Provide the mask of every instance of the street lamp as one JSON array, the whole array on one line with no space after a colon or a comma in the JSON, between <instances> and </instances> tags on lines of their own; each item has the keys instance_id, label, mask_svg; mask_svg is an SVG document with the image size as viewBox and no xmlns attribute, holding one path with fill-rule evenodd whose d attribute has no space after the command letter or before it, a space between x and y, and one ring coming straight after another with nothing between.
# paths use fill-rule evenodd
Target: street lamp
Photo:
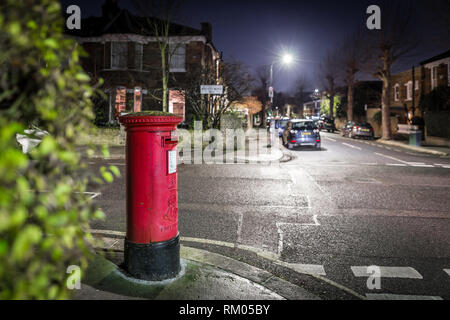
<instances>
[{"instance_id":1,"label":"street lamp","mask_svg":"<svg viewBox=\"0 0 450 320\"><path fill-rule=\"evenodd\" d=\"M275 61L271 64L270 69L270 82L269 95L271 103L271 110L273 107L274 90L273 85L273 72L274 64L278 62L279 61ZM294 61L294 59L292 55L290 54L285 54L280 60L281 63L285 65L289 65L293 63Z\"/></svg>"},{"instance_id":2,"label":"street lamp","mask_svg":"<svg viewBox=\"0 0 450 320\"><path fill-rule=\"evenodd\" d=\"M272 112L273 106L274 91L273 84L273 72L274 64L278 62L279 61L273 61L270 67L270 84L269 91L270 103L271 101L270 108ZM273 117L271 121L270 132L270 146L273 146L275 142L275 120ZM289 54L285 54L280 60L282 64L287 65L291 65L294 60L293 56ZM278 114L278 107L277 109L277 116Z\"/></svg>"}]
</instances>

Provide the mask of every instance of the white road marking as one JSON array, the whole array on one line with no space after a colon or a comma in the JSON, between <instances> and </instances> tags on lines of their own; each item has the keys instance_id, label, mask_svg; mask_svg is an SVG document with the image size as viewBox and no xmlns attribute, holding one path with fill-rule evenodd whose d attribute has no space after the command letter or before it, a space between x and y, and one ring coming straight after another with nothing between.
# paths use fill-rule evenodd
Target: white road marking
<instances>
[{"instance_id":1,"label":"white road marking","mask_svg":"<svg viewBox=\"0 0 450 320\"><path fill-rule=\"evenodd\" d=\"M91 199L94 199L100 195L101 195L101 193L93 192L83 192L83 194L91 195Z\"/></svg>"},{"instance_id":2,"label":"white road marking","mask_svg":"<svg viewBox=\"0 0 450 320\"><path fill-rule=\"evenodd\" d=\"M372 165L370 166L378 165L378 163L362 163L362 165Z\"/></svg>"},{"instance_id":3,"label":"white road marking","mask_svg":"<svg viewBox=\"0 0 450 320\"><path fill-rule=\"evenodd\" d=\"M356 149L361 151L363 149L346 143L342 143L342 144L351 148Z\"/></svg>"},{"instance_id":4,"label":"white road marking","mask_svg":"<svg viewBox=\"0 0 450 320\"><path fill-rule=\"evenodd\" d=\"M446 272L450 277L450 269L443 269L445 273Z\"/></svg>"},{"instance_id":5,"label":"white road marking","mask_svg":"<svg viewBox=\"0 0 450 320\"><path fill-rule=\"evenodd\" d=\"M377 153L375 153L376 155L390 159L396 161L400 162L404 164L409 165L409 163L405 161L389 156L383 154Z\"/></svg>"},{"instance_id":6,"label":"white road marking","mask_svg":"<svg viewBox=\"0 0 450 320\"><path fill-rule=\"evenodd\" d=\"M283 250L284 242L283 244L284 238L284 233L282 229L280 227L278 223L275 225L277 226L278 240L278 246L277 251L278 257L282 257L281 256Z\"/></svg>"},{"instance_id":7,"label":"white road marking","mask_svg":"<svg viewBox=\"0 0 450 320\"><path fill-rule=\"evenodd\" d=\"M406 167L408 165L404 164L385 164L388 166L402 167Z\"/></svg>"},{"instance_id":8,"label":"white road marking","mask_svg":"<svg viewBox=\"0 0 450 320\"><path fill-rule=\"evenodd\" d=\"M333 142L337 142L337 140L327 137L325 137L325 139Z\"/></svg>"},{"instance_id":9,"label":"white road marking","mask_svg":"<svg viewBox=\"0 0 450 320\"><path fill-rule=\"evenodd\" d=\"M379 267L381 272L381 277L388 278L393 278L414 279L423 279L422 275L413 268L409 267ZM369 267L367 266L352 266L351 269L356 277L368 277L371 275L367 271Z\"/></svg>"},{"instance_id":10,"label":"white road marking","mask_svg":"<svg viewBox=\"0 0 450 320\"><path fill-rule=\"evenodd\" d=\"M441 297L437 296L430 296L410 295L406 295L386 294L366 294L366 298L369 300L421 300L419 301L426 300L443 300Z\"/></svg>"},{"instance_id":11,"label":"white road marking","mask_svg":"<svg viewBox=\"0 0 450 320\"><path fill-rule=\"evenodd\" d=\"M235 246L236 249L238 245L239 244L240 244L242 239L241 235L242 231L243 217L243 213L241 212L239 216L237 231L237 238Z\"/></svg>"},{"instance_id":12,"label":"white road marking","mask_svg":"<svg viewBox=\"0 0 450 320\"><path fill-rule=\"evenodd\" d=\"M275 263L281 266L286 267L295 271L299 273L310 275L315 275L326 276L326 273L323 265L300 264L287 263L287 262L282 261L278 261Z\"/></svg>"},{"instance_id":13,"label":"white road marking","mask_svg":"<svg viewBox=\"0 0 450 320\"><path fill-rule=\"evenodd\" d=\"M450 169L450 164L434 164L434 166L438 166L439 168L439 166L447 169Z\"/></svg>"},{"instance_id":14,"label":"white road marking","mask_svg":"<svg viewBox=\"0 0 450 320\"><path fill-rule=\"evenodd\" d=\"M424 164L422 165L410 165L413 167L417 167L430 168L434 168L434 166L432 165L428 165Z\"/></svg>"}]
</instances>

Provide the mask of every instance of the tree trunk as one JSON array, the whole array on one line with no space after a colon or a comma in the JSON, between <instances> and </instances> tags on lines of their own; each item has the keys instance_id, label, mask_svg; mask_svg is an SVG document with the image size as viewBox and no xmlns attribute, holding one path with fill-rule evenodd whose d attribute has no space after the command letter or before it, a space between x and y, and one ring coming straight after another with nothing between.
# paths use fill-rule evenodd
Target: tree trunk
<instances>
[{"instance_id":1,"label":"tree trunk","mask_svg":"<svg viewBox=\"0 0 450 320\"><path fill-rule=\"evenodd\" d=\"M347 117L348 121L353 121L354 119L353 115L354 105L354 77L355 76L351 75L348 80L348 98Z\"/></svg>"},{"instance_id":2,"label":"tree trunk","mask_svg":"<svg viewBox=\"0 0 450 320\"><path fill-rule=\"evenodd\" d=\"M262 128L266 128L266 109L265 109L266 107L264 102L262 106L261 117L261 122L260 127Z\"/></svg>"},{"instance_id":3,"label":"tree trunk","mask_svg":"<svg viewBox=\"0 0 450 320\"><path fill-rule=\"evenodd\" d=\"M334 118L334 101L335 95L333 94L334 95L330 95L330 107L329 114L330 118Z\"/></svg>"},{"instance_id":4,"label":"tree trunk","mask_svg":"<svg viewBox=\"0 0 450 320\"><path fill-rule=\"evenodd\" d=\"M389 72L387 72L388 76L383 77L383 81L382 102L382 139L385 140L391 140L392 138L391 126L390 117L390 81Z\"/></svg>"}]
</instances>

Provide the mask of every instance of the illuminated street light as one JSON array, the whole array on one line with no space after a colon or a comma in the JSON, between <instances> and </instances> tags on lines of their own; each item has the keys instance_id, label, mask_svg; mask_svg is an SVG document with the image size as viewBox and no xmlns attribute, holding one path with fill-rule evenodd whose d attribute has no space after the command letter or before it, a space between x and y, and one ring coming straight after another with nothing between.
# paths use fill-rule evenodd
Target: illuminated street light
<instances>
[{"instance_id":1,"label":"illuminated street light","mask_svg":"<svg viewBox=\"0 0 450 320\"><path fill-rule=\"evenodd\" d=\"M294 60L292 55L288 54L284 55L282 60L283 64L288 65L290 65L293 61Z\"/></svg>"}]
</instances>

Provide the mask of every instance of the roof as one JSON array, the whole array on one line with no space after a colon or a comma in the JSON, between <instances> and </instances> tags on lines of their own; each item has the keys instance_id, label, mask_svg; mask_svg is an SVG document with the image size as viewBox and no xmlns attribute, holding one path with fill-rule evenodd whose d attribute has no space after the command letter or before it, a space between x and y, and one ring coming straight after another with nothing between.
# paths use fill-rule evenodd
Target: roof
<instances>
[{"instance_id":1,"label":"roof","mask_svg":"<svg viewBox=\"0 0 450 320\"><path fill-rule=\"evenodd\" d=\"M420 64L423 65L425 65L432 62L444 59L450 57L450 50L447 51L431 58L421 62Z\"/></svg>"},{"instance_id":2,"label":"roof","mask_svg":"<svg viewBox=\"0 0 450 320\"><path fill-rule=\"evenodd\" d=\"M81 20L82 29L65 30L66 34L78 37L97 37L106 34L134 34L148 36L155 36L153 28L150 26L155 22L160 23L163 21L157 18L134 15L126 9L120 9L116 15L111 19L102 16L100 17L89 17ZM186 26L174 23L170 23L169 36L205 36L201 30Z\"/></svg>"}]
</instances>

